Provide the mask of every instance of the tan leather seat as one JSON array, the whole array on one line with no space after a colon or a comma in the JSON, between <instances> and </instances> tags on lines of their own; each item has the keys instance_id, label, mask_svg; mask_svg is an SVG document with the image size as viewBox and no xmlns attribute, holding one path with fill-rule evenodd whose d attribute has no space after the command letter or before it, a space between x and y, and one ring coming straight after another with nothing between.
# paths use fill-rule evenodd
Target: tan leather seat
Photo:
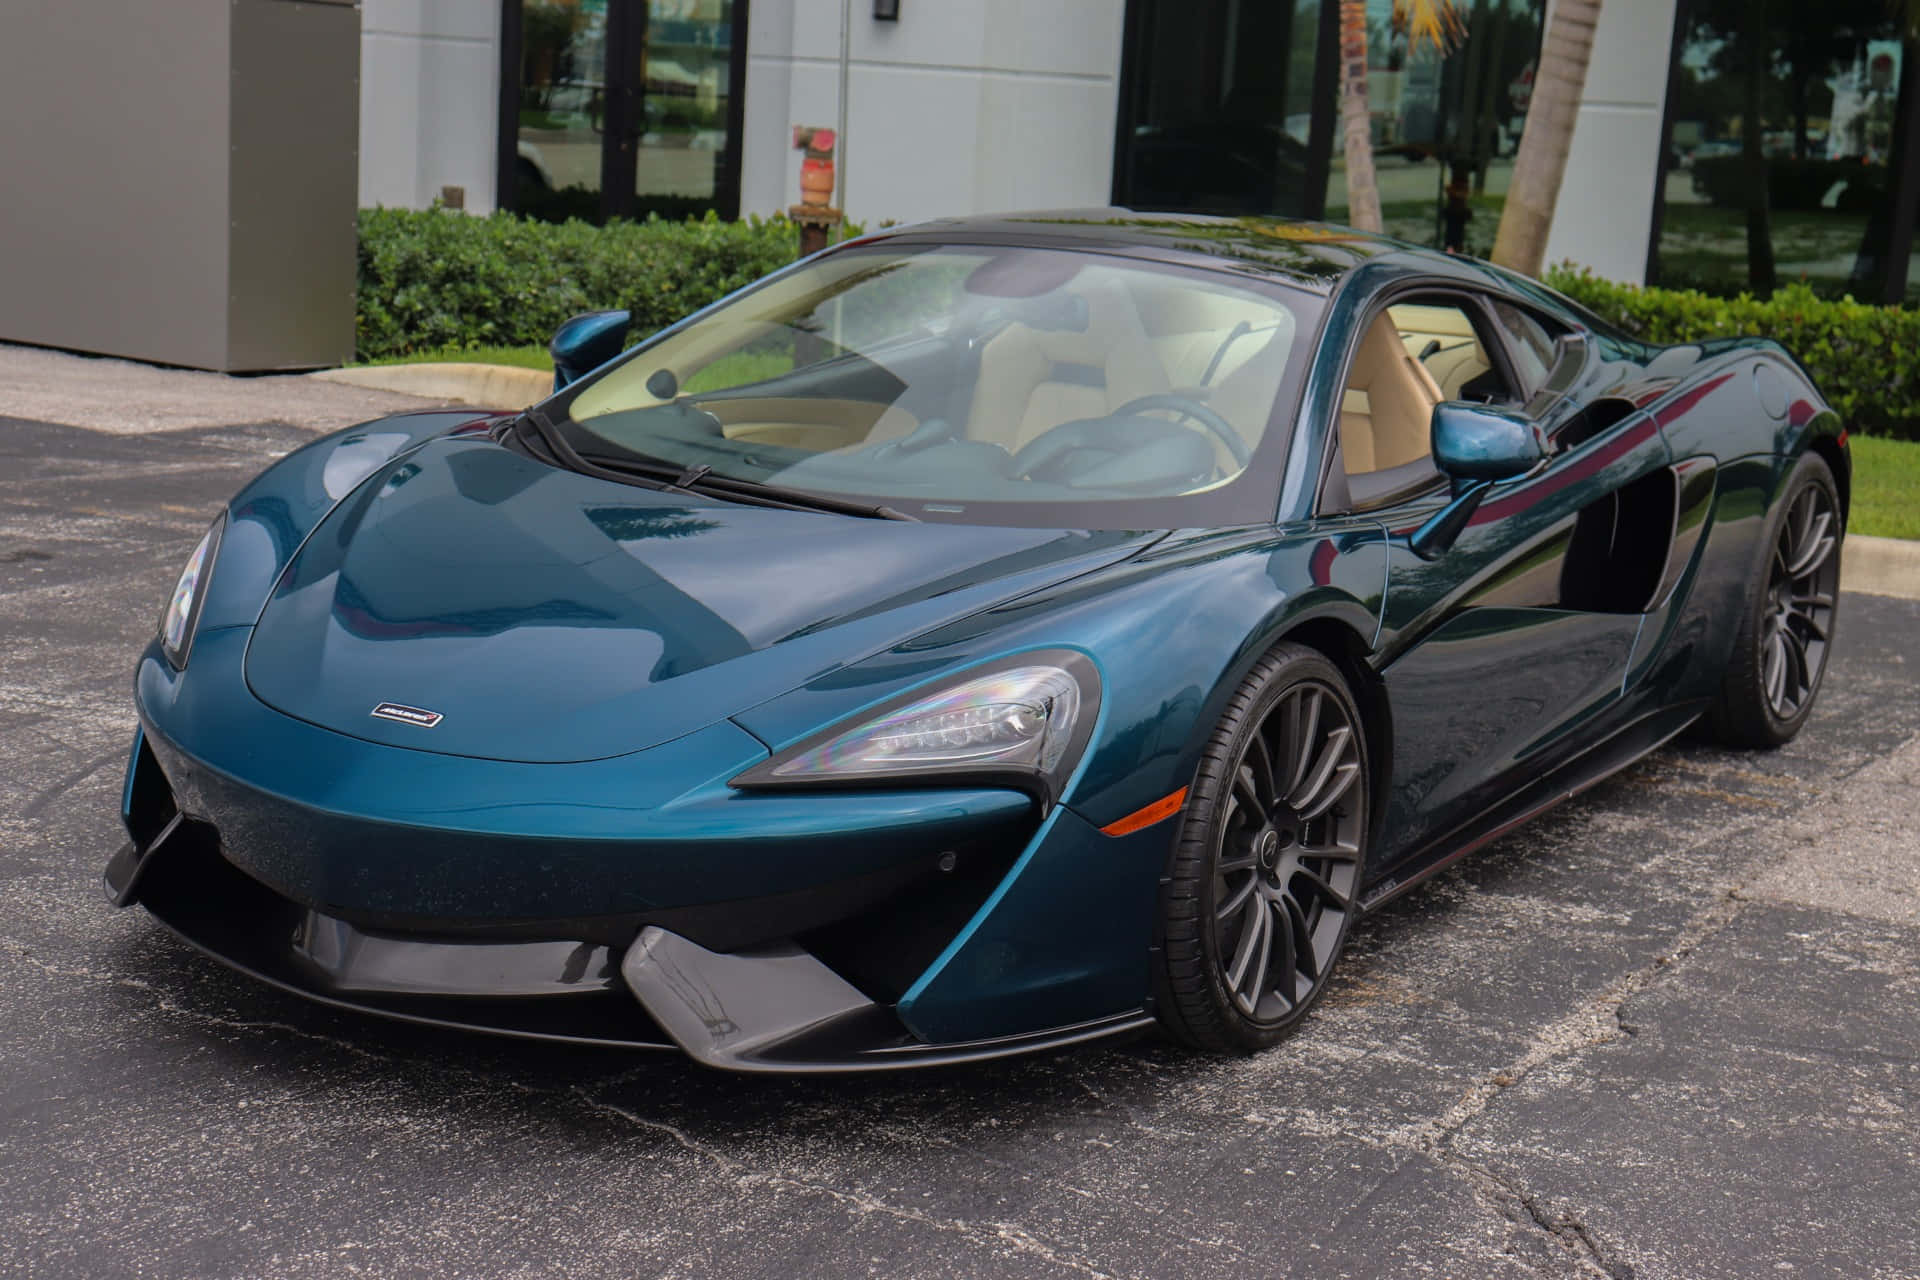
<instances>
[{"instance_id":1,"label":"tan leather seat","mask_svg":"<svg viewBox=\"0 0 1920 1280\"><path fill-rule=\"evenodd\" d=\"M1418 360L1408 353L1391 318L1383 313L1371 325L1352 361L1340 417L1341 445L1347 473L1358 474L1401 466L1429 455L1432 408L1444 399L1440 389Z\"/></svg>"},{"instance_id":2,"label":"tan leather seat","mask_svg":"<svg viewBox=\"0 0 1920 1280\"><path fill-rule=\"evenodd\" d=\"M1416 358L1440 388L1444 400L1459 399L1465 385L1489 370L1490 365L1470 317L1457 306L1433 304L1400 304L1387 309L1408 353Z\"/></svg>"},{"instance_id":3,"label":"tan leather seat","mask_svg":"<svg viewBox=\"0 0 1920 1280\"><path fill-rule=\"evenodd\" d=\"M1130 298L1118 283L1092 284L1083 291L1090 308L1086 332L1039 330L1015 323L990 340L984 349L965 433L967 438L998 444L1013 453L1051 428L1078 419L1103 416L1141 396L1168 392L1171 386Z\"/></svg>"}]
</instances>

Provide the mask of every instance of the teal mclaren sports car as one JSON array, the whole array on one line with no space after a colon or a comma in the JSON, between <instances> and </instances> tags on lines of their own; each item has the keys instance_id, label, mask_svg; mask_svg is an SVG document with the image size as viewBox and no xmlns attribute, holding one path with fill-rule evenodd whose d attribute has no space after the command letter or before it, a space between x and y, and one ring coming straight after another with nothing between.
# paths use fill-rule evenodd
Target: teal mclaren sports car
<instances>
[{"instance_id":1,"label":"teal mclaren sports car","mask_svg":"<svg viewBox=\"0 0 1920 1280\"><path fill-rule=\"evenodd\" d=\"M557 1041L662 1048L734 1071L855 1071L994 1057L1152 1028L1208 1052L1253 1052L1293 1031L1327 987L1354 921L1484 842L1695 726L1726 744L1763 749L1791 739L1812 711L1834 630L1851 469L1842 425L1789 353L1761 338L1661 348L1630 339L1542 286L1481 263L1318 224L1090 211L936 221L855 240L803 261L629 348L625 312L580 316L555 336L556 392L522 414L409 413L318 439L269 468L225 506L190 557L134 676L138 723L122 803L128 837L104 883L213 958L305 998L402 1020Z\"/></svg>"}]
</instances>

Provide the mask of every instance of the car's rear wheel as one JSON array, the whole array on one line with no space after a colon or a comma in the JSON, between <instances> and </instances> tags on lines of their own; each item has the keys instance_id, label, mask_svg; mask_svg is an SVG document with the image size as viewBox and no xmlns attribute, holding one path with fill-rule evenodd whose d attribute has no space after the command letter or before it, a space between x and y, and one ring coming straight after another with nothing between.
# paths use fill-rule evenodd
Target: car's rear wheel
<instances>
[{"instance_id":1,"label":"car's rear wheel","mask_svg":"<svg viewBox=\"0 0 1920 1280\"><path fill-rule=\"evenodd\" d=\"M1271 1045L1288 1033L1323 992L1348 935L1366 840L1369 793L1367 746L1358 707L1338 669L1318 652L1296 644L1280 644L1260 661L1235 694L1203 752L1162 892L1154 972L1156 1011L1167 1032L1190 1045L1217 1052L1248 1052Z\"/></svg>"},{"instance_id":2,"label":"car's rear wheel","mask_svg":"<svg viewBox=\"0 0 1920 1280\"><path fill-rule=\"evenodd\" d=\"M1808 718L1826 668L1837 607L1843 530L1837 491L1831 470L1822 458L1809 452L1798 461L1776 504L1764 538L1768 557L1752 581L1719 697L1707 715L1710 735L1730 746L1757 748L1776 747L1794 738Z\"/></svg>"}]
</instances>

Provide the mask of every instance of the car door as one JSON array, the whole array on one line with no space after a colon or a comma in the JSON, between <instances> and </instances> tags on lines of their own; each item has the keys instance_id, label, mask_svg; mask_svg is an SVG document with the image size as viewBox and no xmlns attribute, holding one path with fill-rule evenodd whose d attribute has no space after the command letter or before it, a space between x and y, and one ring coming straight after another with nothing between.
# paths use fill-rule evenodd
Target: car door
<instances>
[{"instance_id":1,"label":"car door","mask_svg":"<svg viewBox=\"0 0 1920 1280\"><path fill-rule=\"evenodd\" d=\"M1670 539L1672 520L1647 519L1642 509L1672 488L1667 449L1650 419L1629 407L1592 412L1566 393L1598 353L1578 330L1552 331L1510 302L1462 290L1431 289L1397 296L1373 314L1349 372L1348 413L1367 417L1341 423L1342 454L1373 448L1373 470L1346 469L1349 508L1378 515L1390 531L1388 584L1378 648L1393 721L1387 811L1370 859L1375 873L1422 852L1521 785L1571 755L1582 737L1572 732L1617 702L1640 619L1666 558L1666 545L1643 545L1647 528ZM1430 562L1412 553L1406 539L1450 498L1445 478L1436 473L1410 419L1441 399L1480 401L1519 410L1539 423L1555 450L1543 470L1493 487L1455 544ZM1539 327L1526 344L1508 331L1518 315Z\"/></svg>"}]
</instances>

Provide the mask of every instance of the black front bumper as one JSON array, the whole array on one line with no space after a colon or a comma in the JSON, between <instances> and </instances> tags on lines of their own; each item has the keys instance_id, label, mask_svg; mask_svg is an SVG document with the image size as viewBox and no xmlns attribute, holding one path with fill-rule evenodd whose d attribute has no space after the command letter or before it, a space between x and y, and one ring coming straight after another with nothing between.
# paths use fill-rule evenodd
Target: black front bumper
<instances>
[{"instance_id":1,"label":"black front bumper","mask_svg":"<svg viewBox=\"0 0 1920 1280\"><path fill-rule=\"evenodd\" d=\"M216 827L177 808L164 774L149 750L140 749L129 774L127 825L133 840L109 862L104 878L108 898L119 906L138 902L180 938L217 961L279 989L326 1005L427 1026L584 1045L683 1051L706 1065L740 1072L853 1072L937 1065L1013 1055L1139 1031L1151 1021L1139 1013L989 1040L932 1045L915 1038L895 1013L892 1002L991 891L1016 850L980 851L966 863L898 883L862 878L794 895L637 916L537 921L420 921L357 917L295 899L249 874L226 856Z\"/></svg>"},{"instance_id":2,"label":"black front bumper","mask_svg":"<svg viewBox=\"0 0 1920 1280\"><path fill-rule=\"evenodd\" d=\"M328 1005L424 1025L472 1030L508 1036L627 1048L676 1049L676 1045L633 998L618 977L618 954L607 947L584 942L558 945L579 952L570 970L565 958L556 966L551 944L406 937L369 932L293 902L244 874L220 855L213 828L188 820L144 860L137 885L139 903L185 942L222 963L280 989ZM456 976L446 986L466 988L432 993L420 976L434 971ZM482 975L512 994L486 994Z\"/></svg>"}]
</instances>

